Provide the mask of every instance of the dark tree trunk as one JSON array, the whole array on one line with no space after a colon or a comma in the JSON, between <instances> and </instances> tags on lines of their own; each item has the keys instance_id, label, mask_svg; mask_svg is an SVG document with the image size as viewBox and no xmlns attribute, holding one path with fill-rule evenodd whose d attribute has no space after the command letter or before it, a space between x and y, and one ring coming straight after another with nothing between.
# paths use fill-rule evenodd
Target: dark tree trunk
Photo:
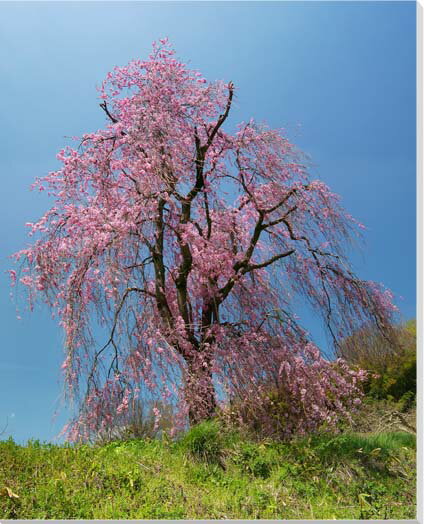
<instances>
[{"instance_id":1,"label":"dark tree trunk","mask_svg":"<svg viewBox=\"0 0 424 524\"><path fill-rule=\"evenodd\" d=\"M189 422L191 426L205 420L209 419L214 415L217 405L215 395L215 390L209 363L204 367L201 358L196 358L188 362L185 392L185 398L189 408Z\"/></svg>"}]
</instances>

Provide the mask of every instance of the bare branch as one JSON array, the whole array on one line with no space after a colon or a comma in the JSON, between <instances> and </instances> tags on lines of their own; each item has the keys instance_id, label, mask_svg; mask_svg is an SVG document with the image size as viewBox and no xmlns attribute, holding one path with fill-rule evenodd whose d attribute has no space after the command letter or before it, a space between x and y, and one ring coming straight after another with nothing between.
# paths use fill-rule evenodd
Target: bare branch
<instances>
[{"instance_id":1,"label":"bare branch","mask_svg":"<svg viewBox=\"0 0 424 524\"><path fill-rule=\"evenodd\" d=\"M113 123L117 123L118 121L109 111L106 101L103 102L98 105L101 107L108 117ZM121 133L125 134L124 132Z\"/></svg>"},{"instance_id":2,"label":"bare branch","mask_svg":"<svg viewBox=\"0 0 424 524\"><path fill-rule=\"evenodd\" d=\"M296 251L293 249L287 252L276 255L266 261L262 263L249 265L245 268L242 271L243 274L251 271L254 270L266 267L279 260L288 256L292 255Z\"/></svg>"}]
</instances>

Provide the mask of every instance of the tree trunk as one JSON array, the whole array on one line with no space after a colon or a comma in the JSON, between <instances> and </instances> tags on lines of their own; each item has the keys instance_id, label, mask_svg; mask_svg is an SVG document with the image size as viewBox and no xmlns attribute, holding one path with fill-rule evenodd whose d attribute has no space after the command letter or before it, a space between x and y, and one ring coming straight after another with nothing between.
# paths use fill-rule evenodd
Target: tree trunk
<instances>
[{"instance_id":1,"label":"tree trunk","mask_svg":"<svg viewBox=\"0 0 424 524\"><path fill-rule=\"evenodd\" d=\"M188 362L185 392L185 399L189 408L189 422L191 426L205 420L209 419L214 415L216 408L215 390L212 378L212 373L210 367L210 362L207 361L202 354L198 354L194 359Z\"/></svg>"}]
</instances>

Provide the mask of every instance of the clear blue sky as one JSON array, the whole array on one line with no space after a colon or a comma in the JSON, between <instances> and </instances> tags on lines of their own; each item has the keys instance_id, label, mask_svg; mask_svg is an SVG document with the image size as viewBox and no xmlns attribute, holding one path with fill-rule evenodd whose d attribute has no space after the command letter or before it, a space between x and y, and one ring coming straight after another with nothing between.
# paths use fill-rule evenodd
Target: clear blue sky
<instances>
[{"instance_id":1,"label":"clear blue sky","mask_svg":"<svg viewBox=\"0 0 424 524\"><path fill-rule=\"evenodd\" d=\"M365 250L354 259L357 272L364 278L382 282L394 291L404 318L415 318L415 170L415 2L211 3L132 3L4 2L0 4L0 135L2 188L0 210L1 243L0 264L0 312L2 341L0 353L0 429L8 417L9 427L3 438L11 435L20 442L30 438L51 439L61 428L66 412L52 420L61 390L59 367L62 360L62 334L44 307L17 320L5 271L13 265L8 256L28 243L24 223L38 218L49 205L46 195L28 191L33 179L57 168L56 153L67 142L66 138L103 127L104 120L95 88L113 66L126 64L132 58L146 58L152 41L168 35L180 56L211 79L232 80L239 89L231 123L253 117L276 127L285 127L296 144L310 155L315 163L314 172L342 196L345 208L368 227ZM311 322L311 330L322 340L316 323Z\"/></svg>"}]
</instances>

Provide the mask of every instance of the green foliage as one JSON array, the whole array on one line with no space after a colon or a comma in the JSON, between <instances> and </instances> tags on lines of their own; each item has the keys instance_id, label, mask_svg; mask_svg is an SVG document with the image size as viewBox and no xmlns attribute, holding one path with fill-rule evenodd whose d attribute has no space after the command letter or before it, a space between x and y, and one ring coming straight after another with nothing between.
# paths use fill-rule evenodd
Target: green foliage
<instances>
[{"instance_id":1,"label":"green foliage","mask_svg":"<svg viewBox=\"0 0 424 524\"><path fill-rule=\"evenodd\" d=\"M274 452L274 449L267 445L241 441L234 451L233 456L233 460L241 469L243 471L255 477L265 479L270 477L273 468L278 462Z\"/></svg>"},{"instance_id":2,"label":"green foliage","mask_svg":"<svg viewBox=\"0 0 424 524\"><path fill-rule=\"evenodd\" d=\"M371 372L370 378L365 385L365 392L374 398L399 401L401 410L406 411L414 405L416 394L416 321L412 320L394 329L394 340L391 342L383 338L381 334L371 329L364 329L343 342L341 346L341 356L354 365Z\"/></svg>"},{"instance_id":3,"label":"green foliage","mask_svg":"<svg viewBox=\"0 0 424 524\"><path fill-rule=\"evenodd\" d=\"M416 396L416 353L415 349L409 348L401 354L394 357L385 364L384 368L379 370L379 377L371 377L366 387L366 392L375 398L383 398L392 399L400 402L401 410L406 410L414 405Z\"/></svg>"},{"instance_id":4,"label":"green foliage","mask_svg":"<svg viewBox=\"0 0 424 524\"><path fill-rule=\"evenodd\" d=\"M234 433L224 431L217 422L212 421L193 428L180 441L136 440L99 445L57 446L33 441L24 446L18 445L11 440L0 442L0 518L9 519L307 519L350 519L368 518L415 519L415 439L407 433L385 433L367 436L355 434L328 435L324 434L285 443L269 441L254 442Z\"/></svg>"},{"instance_id":5,"label":"green foliage","mask_svg":"<svg viewBox=\"0 0 424 524\"><path fill-rule=\"evenodd\" d=\"M191 428L183 437L180 441L181 447L191 456L209 463L218 463L222 460L223 449L225 442L225 438L227 435L223 433L220 424L214 420L207 420Z\"/></svg>"},{"instance_id":6,"label":"green foliage","mask_svg":"<svg viewBox=\"0 0 424 524\"><path fill-rule=\"evenodd\" d=\"M385 458L389 457L392 452L404 447L415 449L415 437L411 434L400 432L394 433L385 433L367 436L351 434L341 435L333 438L321 440L319 439L315 441L316 451L321 459L333 461L335 458L344 459L354 458L358 453L365 457L370 456Z\"/></svg>"}]
</instances>

